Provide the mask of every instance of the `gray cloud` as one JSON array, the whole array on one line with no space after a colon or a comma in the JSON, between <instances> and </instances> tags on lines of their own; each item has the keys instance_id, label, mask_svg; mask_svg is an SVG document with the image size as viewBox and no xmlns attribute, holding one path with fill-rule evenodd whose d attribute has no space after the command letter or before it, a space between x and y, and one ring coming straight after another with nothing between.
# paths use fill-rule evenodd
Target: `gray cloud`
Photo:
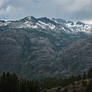
<instances>
[{"instance_id":1,"label":"gray cloud","mask_svg":"<svg viewBox=\"0 0 92 92\"><path fill-rule=\"evenodd\" d=\"M30 14L30 16L41 17L45 16L50 17L57 17L69 19L79 19L83 20L85 19L92 20L92 0L0 0L0 17L2 17L2 16L6 18L13 19L11 18L15 19L18 19L25 16L29 16Z\"/></svg>"}]
</instances>

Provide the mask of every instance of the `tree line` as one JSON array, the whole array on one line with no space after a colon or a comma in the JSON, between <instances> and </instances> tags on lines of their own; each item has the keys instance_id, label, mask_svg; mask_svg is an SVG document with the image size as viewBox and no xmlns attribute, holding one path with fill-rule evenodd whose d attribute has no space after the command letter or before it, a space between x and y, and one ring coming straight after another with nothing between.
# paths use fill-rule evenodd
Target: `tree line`
<instances>
[{"instance_id":1,"label":"tree line","mask_svg":"<svg viewBox=\"0 0 92 92\"><path fill-rule=\"evenodd\" d=\"M0 79L0 92L40 92L41 90L40 86L38 82L38 81L29 80L25 79L19 79L17 75L14 73L10 74L9 72L7 73L4 72L1 76Z\"/></svg>"},{"instance_id":2,"label":"tree line","mask_svg":"<svg viewBox=\"0 0 92 92\"><path fill-rule=\"evenodd\" d=\"M18 77L15 73L11 73L7 72L7 73L4 72L0 77L0 92L44 92L44 91L46 92L45 88L46 89L50 89L56 87L64 87L72 83L72 84L76 81L84 80L88 79L89 81L88 85L86 86L87 88L86 87L86 92L92 92L92 68L90 68L86 74L84 71L84 73L80 75L72 76L64 78L46 78L38 80L28 79L22 79ZM85 86L85 83L84 84Z\"/></svg>"}]
</instances>

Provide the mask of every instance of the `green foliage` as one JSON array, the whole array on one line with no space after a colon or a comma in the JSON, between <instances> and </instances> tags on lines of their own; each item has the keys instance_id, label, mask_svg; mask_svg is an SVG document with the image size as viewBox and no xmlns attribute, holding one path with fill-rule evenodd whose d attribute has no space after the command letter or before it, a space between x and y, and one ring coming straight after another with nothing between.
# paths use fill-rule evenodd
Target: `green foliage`
<instances>
[{"instance_id":1,"label":"green foliage","mask_svg":"<svg viewBox=\"0 0 92 92\"><path fill-rule=\"evenodd\" d=\"M91 67L88 71L88 78L92 78L92 69Z\"/></svg>"},{"instance_id":2,"label":"green foliage","mask_svg":"<svg viewBox=\"0 0 92 92\"><path fill-rule=\"evenodd\" d=\"M3 74L0 79L0 88L1 92L18 92L19 91L18 86L19 86L18 82L19 84L18 76L17 78L16 74L4 73Z\"/></svg>"},{"instance_id":3,"label":"green foliage","mask_svg":"<svg viewBox=\"0 0 92 92\"><path fill-rule=\"evenodd\" d=\"M37 81L27 80L20 80L14 72L13 74L7 73L3 73L1 77L0 78L0 92L40 92L40 86L38 82Z\"/></svg>"},{"instance_id":4,"label":"green foliage","mask_svg":"<svg viewBox=\"0 0 92 92\"><path fill-rule=\"evenodd\" d=\"M83 80L87 79L87 75L85 71L83 74L83 78L82 76Z\"/></svg>"},{"instance_id":5,"label":"green foliage","mask_svg":"<svg viewBox=\"0 0 92 92\"><path fill-rule=\"evenodd\" d=\"M5 72L1 75L0 80L0 92L49 92L48 90L55 88L55 91L57 92L61 92L62 89L62 92L66 92L68 91L67 86L70 85L75 85L76 80L77 81L81 83L82 81L82 86L85 90L86 88L86 92L92 92L92 80L89 80L92 79L91 74L92 76L92 69L89 69L88 73L86 73L88 74L84 73L81 75L72 76L64 78L60 77L58 78L54 77L56 78L49 78L39 79L39 83L38 80L33 80L23 79L19 79L15 73L12 73L12 74L8 72L9 73L5 73ZM73 92L76 92L75 88ZM89 77L90 79L88 79ZM88 82L89 81L91 82Z\"/></svg>"},{"instance_id":6,"label":"green foliage","mask_svg":"<svg viewBox=\"0 0 92 92\"><path fill-rule=\"evenodd\" d=\"M91 79L87 87L86 92L92 92L92 81Z\"/></svg>"}]
</instances>

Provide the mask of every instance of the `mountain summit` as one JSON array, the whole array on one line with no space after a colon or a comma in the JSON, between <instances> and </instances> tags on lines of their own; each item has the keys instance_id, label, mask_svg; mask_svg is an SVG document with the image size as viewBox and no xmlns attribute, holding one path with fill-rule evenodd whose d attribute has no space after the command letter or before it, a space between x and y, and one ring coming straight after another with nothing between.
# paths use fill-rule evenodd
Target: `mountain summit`
<instances>
[{"instance_id":1,"label":"mountain summit","mask_svg":"<svg viewBox=\"0 0 92 92\"><path fill-rule=\"evenodd\" d=\"M58 30L68 33L81 33L79 32L87 33L91 33L92 32L91 28L92 30L92 25L90 24L86 24L80 21L69 21L62 19L56 19L54 18L50 19L46 17L38 18L36 18L32 16L27 16L29 17L26 17L22 19L21 19L18 21L0 21L0 26L9 26L11 28L26 28L35 29L39 29L44 30L42 29L48 30L46 29L50 30L54 31L52 30L56 31L55 30L57 31Z\"/></svg>"}]
</instances>

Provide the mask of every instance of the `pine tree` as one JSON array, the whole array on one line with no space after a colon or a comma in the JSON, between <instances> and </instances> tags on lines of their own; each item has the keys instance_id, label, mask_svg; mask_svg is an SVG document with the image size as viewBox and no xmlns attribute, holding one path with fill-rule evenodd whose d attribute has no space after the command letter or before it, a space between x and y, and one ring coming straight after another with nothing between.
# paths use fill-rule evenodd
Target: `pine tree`
<instances>
[{"instance_id":1,"label":"pine tree","mask_svg":"<svg viewBox=\"0 0 92 92\"><path fill-rule=\"evenodd\" d=\"M1 92L18 92L18 79L16 75L17 74L10 74L9 72L7 73L3 73L3 74L0 79L0 88Z\"/></svg>"},{"instance_id":2,"label":"pine tree","mask_svg":"<svg viewBox=\"0 0 92 92\"><path fill-rule=\"evenodd\" d=\"M92 81L91 79L87 87L86 92L92 92Z\"/></svg>"}]
</instances>

